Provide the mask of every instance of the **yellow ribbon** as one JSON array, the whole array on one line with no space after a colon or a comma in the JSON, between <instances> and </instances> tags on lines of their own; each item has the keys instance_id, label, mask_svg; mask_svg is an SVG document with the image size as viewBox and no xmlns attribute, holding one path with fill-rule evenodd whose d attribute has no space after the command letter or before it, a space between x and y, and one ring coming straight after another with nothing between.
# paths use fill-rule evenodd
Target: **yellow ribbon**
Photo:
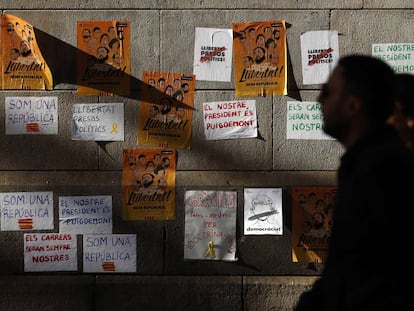
<instances>
[{"instance_id":1,"label":"yellow ribbon","mask_svg":"<svg viewBox=\"0 0 414 311\"><path fill-rule=\"evenodd\" d=\"M210 241L208 244L208 250L206 251L204 256L206 257L208 256L214 258L216 257L214 249L214 245L215 246L213 241Z\"/></svg>"},{"instance_id":2,"label":"yellow ribbon","mask_svg":"<svg viewBox=\"0 0 414 311\"><path fill-rule=\"evenodd\" d=\"M112 129L110 133L118 133L117 127L118 129L118 124L116 123L112 123Z\"/></svg>"}]
</instances>

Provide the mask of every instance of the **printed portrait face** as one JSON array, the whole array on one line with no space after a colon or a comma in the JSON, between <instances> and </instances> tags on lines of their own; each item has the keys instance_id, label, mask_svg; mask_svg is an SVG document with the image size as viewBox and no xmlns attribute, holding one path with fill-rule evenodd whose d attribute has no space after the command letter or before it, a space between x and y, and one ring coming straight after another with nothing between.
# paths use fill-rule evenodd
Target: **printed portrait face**
<instances>
[{"instance_id":1,"label":"printed portrait face","mask_svg":"<svg viewBox=\"0 0 414 311\"><path fill-rule=\"evenodd\" d=\"M108 58L108 50L104 47L102 46L98 48L97 53L97 58L101 61L107 60Z\"/></svg>"},{"instance_id":2,"label":"printed portrait face","mask_svg":"<svg viewBox=\"0 0 414 311\"><path fill-rule=\"evenodd\" d=\"M254 59L257 64L259 64L263 62L265 58L265 53L264 49L260 47L256 47L253 51Z\"/></svg>"}]
</instances>

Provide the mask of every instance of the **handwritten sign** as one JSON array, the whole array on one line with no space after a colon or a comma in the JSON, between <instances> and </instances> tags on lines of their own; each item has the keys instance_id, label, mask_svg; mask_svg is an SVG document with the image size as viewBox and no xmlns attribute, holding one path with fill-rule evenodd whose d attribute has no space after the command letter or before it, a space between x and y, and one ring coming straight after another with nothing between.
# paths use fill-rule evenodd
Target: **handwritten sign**
<instances>
[{"instance_id":1,"label":"handwritten sign","mask_svg":"<svg viewBox=\"0 0 414 311\"><path fill-rule=\"evenodd\" d=\"M235 261L236 243L236 223L237 201L237 192L231 191L187 191L185 194L185 225L184 258L187 259L218 260Z\"/></svg>"},{"instance_id":2,"label":"handwritten sign","mask_svg":"<svg viewBox=\"0 0 414 311\"><path fill-rule=\"evenodd\" d=\"M196 27L195 30L194 66L193 74L196 76L196 80L214 81L218 81L231 82L232 57L233 35L232 29L228 29L206 28Z\"/></svg>"},{"instance_id":3,"label":"handwritten sign","mask_svg":"<svg viewBox=\"0 0 414 311\"><path fill-rule=\"evenodd\" d=\"M136 272L136 234L110 234L106 235L83 235L83 272L100 273L111 273Z\"/></svg>"},{"instance_id":4,"label":"handwritten sign","mask_svg":"<svg viewBox=\"0 0 414 311\"><path fill-rule=\"evenodd\" d=\"M124 108L123 103L109 103L101 104L98 103L94 104L73 104L72 131L72 140L101 141L124 141Z\"/></svg>"},{"instance_id":5,"label":"handwritten sign","mask_svg":"<svg viewBox=\"0 0 414 311\"><path fill-rule=\"evenodd\" d=\"M207 140L231 139L238 138L246 138L257 137L257 124L255 100L241 100L237 101L232 101L210 102L203 103L204 132Z\"/></svg>"},{"instance_id":6,"label":"handwritten sign","mask_svg":"<svg viewBox=\"0 0 414 311\"><path fill-rule=\"evenodd\" d=\"M48 233L31 233L29 234L24 234L24 271L27 272L54 271L77 271L77 242L76 235L72 234Z\"/></svg>"},{"instance_id":7,"label":"handwritten sign","mask_svg":"<svg viewBox=\"0 0 414 311\"><path fill-rule=\"evenodd\" d=\"M244 235L283 235L282 201L282 188L244 188Z\"/></svg>"},{"instance_id":8,"label":"handwritten sign","mask_svg":"<svg viewBox=\"0 0 414 311\"><path fill-rule=\"evenodd\" d=\"M20 134L37 135L58 134L58 97L6 97L5 106L5 131L6 135L16 135Z\"/></svg>"},{"instance_id":9,"label":"handwritten sign","mask_svg":"<svg viewBox=\"0 0 414 311\"><path fill-rule=\"evenodd\" d=\"M320 30L322 31L310 31L302 33L300 37L301 43L302 71L304 85L311 84L320 84L325 83L336 64L339 59L339 55L338 32L336 31Z\"/></svg>"},{"instance_id":10,"label":"handwritten sign","mask_svg":"<svg viewBox=\"0 0 414 311\"><path fill-rule=\"evenodd\" d=\"M77 196L67 197L63 196L59 198L59 221L60 225L59 232L64 233L86 234L97 233L112 233L112 196Z\"/></svg>"},{"instance_id":11,"label":"handwritten sign","mask_svg":"<svg viewBox=\"0 0 414 311\"><path fill-rule=\"evenodd\" d=\"M1 231L12 231L35 230L45 230L54 228L53 215L53 192L11 192L9 193L0 193L1 225Z\"/></svg>"},{"instance_id":12,"label":"handwritten sign","mask_svg":"<svg viewBox=\"0 0 414 311\"><path fill-rule=\"evenodd\" d=\"M395 72L400 73L414 73L414 43L379 43L375 44L372 44L372 56L378 58L382 60L391 66Z\"/></svg>"},{"instance_id":13,"label":"handwritten sign","mask_svg":"<svg viewBox=\"0 0 414 311\"><path fill-rule=\"evenodd\" d=\"M300 139L305 140L307 139L324 140L334 139L323 132L323 123L321 109L321 105L316 102L307 102L291 101L287 101L287 139Z\"/></svg>"}]
</instances>

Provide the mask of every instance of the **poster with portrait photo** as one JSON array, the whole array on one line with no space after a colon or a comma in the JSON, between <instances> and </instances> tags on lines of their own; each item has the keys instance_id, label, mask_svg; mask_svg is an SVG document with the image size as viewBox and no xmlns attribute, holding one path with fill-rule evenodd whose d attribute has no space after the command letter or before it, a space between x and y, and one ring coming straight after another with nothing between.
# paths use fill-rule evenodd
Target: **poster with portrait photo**
<instances>
[{"instance_id":1,"label":"poster with portrait photo","mask_svg":"<svg viewBox=\"0 0 414 311\"><path fill-rule=\"evenodd\" d=\"M122 176L123 206L123 220L171 220L176 218L175 211L175 187L176 165L176 149L155 148L151 149L123 149L123 172Z\"/></svg>"},{"instance_id":2,"label":"poster with portrait photo","mask_svg":"<svg viewBox=\"0 0 414 311\"><path fill-rule=\"evenodd\" d=\"M243 97L260 96L287 95L287 65L286 42L286 28L284 19L274 21L232 23L233 35L233 42L235 94L237 98Z\"/></svg>"},{"instance_id":3,"label":"poster with portrait photo","mask_svg":"<svg viewBox=\"0 0 414 311\"><path fill-rule=\"evenodd\" d=\"M77 21L77 45L78 49L77 62L77 91L78 95L87 96L109 96L113 95L126 96L130 96L130 75L131 71L130 58L130 25L129 21Z\"/></svg>"},{"instance_id":4,"label":"poster with portrait photo","mask_svg":"<svg viewBox=\"0 0 414 311\"><path fill-rule=\"evenodd\" d=\"M207 28L199 27L195 27L194 63L193 72L197 80L229 82L231 81L232 58L233 34L232 29Z\"/></svg>"},{"instance_id":5,"label":"poster with portrait photo","mask_svg":"<svg viewBox=\"0 0 414 311\"><path fill-rule=\"evenodd\" d=\"M244 188L244 235L283 235L283 224L282 201L282 188Z\"/></svg>"},{"instance_id":6,"label":"poster with portrait photo","mask_svg":"<svg viewBox=\"0 0 414 311\"><path fill-rule=\"evenodd\" d=\"M38 44L35 36L34 27L27 22L15 16L8 14L2 14L1 47L1 88L7 90L53 90L53 78L49 67L41 52L41 48Z\"/></svg>"},{"instance_id":7,"label":"poster with portrait photo","mask_svg":"<svg viewBox=\"0 0 414 311\"><path fill-rule=\"evenodd\" d=\"M149 71L143 71L142 81L149 87L143 88L142 100L140 102L140 110L138 118L137 143L140 146L148 146L163 147L179 149L190 149L192 121L194 101L195 81L195 76L191 74Z\"/></svg>"},{"instance_id":8,"label":"poster with portrait photo","mask_svg":"<svg viewBox=\"0 0 414 311\"><path fill-rule=\"evenodd\" d=\"M330 236L333 220L332 215L335 207L336 187L330 186L307 186L301 187L292 187L292 262L324 263L326 259L328 250L328 243Z\"/></svg>"}]
</instances>

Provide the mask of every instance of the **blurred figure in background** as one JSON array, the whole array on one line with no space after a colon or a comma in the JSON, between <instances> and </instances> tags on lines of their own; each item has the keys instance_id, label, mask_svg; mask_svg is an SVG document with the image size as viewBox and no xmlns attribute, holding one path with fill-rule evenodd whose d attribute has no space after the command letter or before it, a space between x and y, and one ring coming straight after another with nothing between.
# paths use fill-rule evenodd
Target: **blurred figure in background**
<instances>
[{"instance_id":1,"label":"blurred figure in background","mask_svg":"<svg viewBox=\"0 0 414 311\"><path fill-rule=\"evenodd\" d=\"M388 119L388 123L394 126L398 131L401 137L405 143L408 148L414 153L414 75L406 73L400 73L396 75L395 81L396 89L396 98L394 111L392 116Z\"/></svg>"}]
</instances>

